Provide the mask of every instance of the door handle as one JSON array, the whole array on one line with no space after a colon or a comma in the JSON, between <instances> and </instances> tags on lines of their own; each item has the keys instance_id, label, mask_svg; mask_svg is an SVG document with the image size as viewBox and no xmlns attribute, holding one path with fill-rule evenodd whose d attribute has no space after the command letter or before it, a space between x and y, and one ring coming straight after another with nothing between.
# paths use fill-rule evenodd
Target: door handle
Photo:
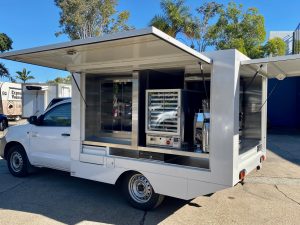
<instances>
[{"instance_id":1,"label":"door handle","mask_svg":"<svg viewBox=\"0 0 300 225\"><path fill-rule=\"evenodd\" d=\"M32 132L31 135L31 137L38 137L38 133L36 132Z\"/></svg>"},{"instance_id":2,"label":"door handle","mask_svg":"<svg viewBox=\"0 0 300 225\"><path fill-rule=\"evenodd\" d=\"M67 133L62 133L61 136L66 136L66 137L71 135Z\"/></svg>"}]
</instances>

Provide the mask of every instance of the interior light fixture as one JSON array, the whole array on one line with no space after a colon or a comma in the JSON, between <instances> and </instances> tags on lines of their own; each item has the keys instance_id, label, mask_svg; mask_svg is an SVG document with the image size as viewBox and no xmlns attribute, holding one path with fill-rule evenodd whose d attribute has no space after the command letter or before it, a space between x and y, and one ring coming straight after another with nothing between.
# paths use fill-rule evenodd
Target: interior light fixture
<instances>
[{"instance_id":1,"label":"interior light fixture","mask_svg":"<svg viewBox=\"0 0 300 225\"><path fill-rule=\"evenodd\" d=\"M68 50L67 49L67 54L70 55L74 55L78 52L76 50L72 49Z\"/></svg>"},{"instance_id":2,"label":"interior light fixture","mask_svg":"<svg viewBox=\"0 0 300 225\"><path fill-rule=\"evenodd\" d=\"M286 75L284 74L278 74L276 77L276 79L280 80L284 80L286 77Z\"/></svg>"}]
</instances>

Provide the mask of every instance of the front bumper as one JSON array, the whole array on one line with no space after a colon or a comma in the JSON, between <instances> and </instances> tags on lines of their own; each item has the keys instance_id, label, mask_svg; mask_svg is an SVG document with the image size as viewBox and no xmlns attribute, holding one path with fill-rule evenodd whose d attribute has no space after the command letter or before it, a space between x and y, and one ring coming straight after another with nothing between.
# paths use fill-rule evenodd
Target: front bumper
<instances>
[{"instance_id":1,"label":"front bumper","mask_svg":"<svg viewBox=\"0 0 300 225\"><path fill-rule=\"evenodd\" d=\"M4 158L4 150L7 143L6 138L5 136L4 136L0 138L0 157Z\"/></svg>"}]
</instances>

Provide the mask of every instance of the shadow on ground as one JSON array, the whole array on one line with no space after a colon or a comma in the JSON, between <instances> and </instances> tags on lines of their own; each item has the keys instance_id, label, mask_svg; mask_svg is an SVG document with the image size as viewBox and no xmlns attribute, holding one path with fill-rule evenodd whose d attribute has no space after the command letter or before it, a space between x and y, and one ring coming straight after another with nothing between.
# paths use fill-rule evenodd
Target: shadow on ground
<instances>
[{"instance_id":1,"label":"shadow on ground","mask_svg":"<svg viewBox=\"0 0 300 225\"><path fill-rule=\"evenodd\" d=\"M268 133L268 138L267 149L271 151L276 154L282 158L287 160L297 165L300 165L300 131L296 130L282 130L279 129L275 130L270 130Z\"/></svg>"},{"instance_id":2,"label":"shadow on ground","mask_svg":"<svg viewBox=\"0 0 300 225\"><path fill-rule=\"evenodd\" d=\"M43 169L27 178L13 178L4 168L4 160L0 160L1 170L0 185L4 180L14 183L3 190L2 191L0 186L0 208L7 210L21 211L35 214L39 214L44 216L66 224L77 224L84 221L90 221L113 224L145 224L147 213L133 208L124 200L121 194L121 190L115 186L71 177L66 173L48 169ZM158 210L151 212L151 223L156 224L162 221L183 206L189 202L171 198L166 198Z\"/></svg>"}]
</instances>

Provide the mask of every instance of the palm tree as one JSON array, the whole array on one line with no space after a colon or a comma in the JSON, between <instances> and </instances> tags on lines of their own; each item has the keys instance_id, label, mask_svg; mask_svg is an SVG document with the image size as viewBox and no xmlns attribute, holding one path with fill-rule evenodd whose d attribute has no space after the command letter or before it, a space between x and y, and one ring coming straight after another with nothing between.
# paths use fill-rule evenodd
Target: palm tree
<instances>
[{"instance_id":1,"label":"palm tree","mask_svg":"<svg viewBox=\"0 0 300 225\"><path fill-rule=\"evenodd\" d=\"M182 33L186 35L187 37L192 38L195 34L198 28L191 15L189 7L186 6L184 0L161 0L161 3L160 3L163 14L161 15L155 15L153 19L150 22L150 26L153 26L163 31L172 37L176 38L177 34Z\"/></svg>"},{"instance_id":2,"label":"palm tree","mask_svg":"<svg viewBox=\"0 0 300 225\"><path fill-rule=\"evenodd\" d=\"M5 64L0 63L0 77L8 77L9 75L9 73L7 69L4 65Z\"/></svg>"},{"instance_id":3,"label":"palm tree","mask_svg":"<svg viewBox=\"0 0 300 225\"><path fill-rule=\"evenodd\" d=\"M32 72L31 71L27 71L24 67L23 71L19 71L15 72L19 75L16 76L16 79L22 80L24 84L25 83L27 83L25 82L31 79L35 79L35 77L31 76L28 75Z\"/></svg>"}]
</instances>

